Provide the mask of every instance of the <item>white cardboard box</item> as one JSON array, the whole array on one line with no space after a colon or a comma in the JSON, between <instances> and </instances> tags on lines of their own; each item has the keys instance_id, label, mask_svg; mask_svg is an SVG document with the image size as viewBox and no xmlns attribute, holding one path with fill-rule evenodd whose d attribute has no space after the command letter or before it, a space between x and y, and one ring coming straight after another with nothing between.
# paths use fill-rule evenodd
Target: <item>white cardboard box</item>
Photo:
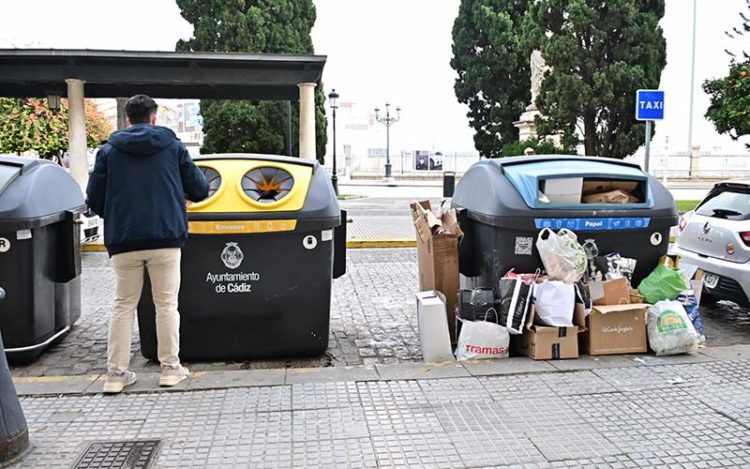
<instances>
[{"instance_id":1,"label":"white cardboard box","mask_svg":"<svg viewBox=\"0 0 750 469\"><path fill-rule=\"evenodd\" d=\"M545 180L543 194L549 199L550 203L563 204L580 204L582 196L583 178L556 178Z\"/></svg>"},{"instance_id":2,"label":"white cardboard box","mask_svg":"<svg viewBox=\"0 0 750 469\"><path fill-rule=\"evenodd\" d=\"M452 353L448 325L448 321L444 299L439 292L430 291L416 293L418 325L422 356L425 362L437 362L455 360Z\"/></svg>"}]
</instances>

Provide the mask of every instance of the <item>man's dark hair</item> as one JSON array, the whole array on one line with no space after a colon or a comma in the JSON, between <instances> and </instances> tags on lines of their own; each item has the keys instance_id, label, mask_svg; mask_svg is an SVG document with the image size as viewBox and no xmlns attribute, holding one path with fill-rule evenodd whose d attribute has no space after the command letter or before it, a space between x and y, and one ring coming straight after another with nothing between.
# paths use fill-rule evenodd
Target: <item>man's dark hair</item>
<instances>
[{"instance_id":1,"label":"man's dark hair","mask_svg":"<svg viewBox=\"0 0 750 469\"><path fill-rule=\"evenodd\" d=\"M153 99L146 95L139 94L132 97L127 101L125 108L127 117L131 124L146 124L150 123L151 115L156 114L158 106Z\"/></svg>"}]
</instances>

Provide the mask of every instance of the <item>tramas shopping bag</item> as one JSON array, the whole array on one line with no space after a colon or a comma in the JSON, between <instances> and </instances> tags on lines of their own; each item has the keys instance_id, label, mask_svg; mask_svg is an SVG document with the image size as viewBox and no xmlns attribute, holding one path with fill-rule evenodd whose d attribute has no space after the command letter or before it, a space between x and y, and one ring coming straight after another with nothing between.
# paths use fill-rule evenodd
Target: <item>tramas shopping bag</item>
<instances>
[{"instance_id":1,"label":"tramas shopping bag","mask_svg":"<svg viewBox=\"0 0 750 469\"><path fill-rule=\"evenodd\" d=\"M509 357L509 349L510 337L506 328L493 322L478 320L480 321L467 321L459 319L462 323L462 327L459 336L456 352L456 356L457 360L504 358ZM492 310L492 311L496 316L496 311Z\"/></svg>"}]
</instances>

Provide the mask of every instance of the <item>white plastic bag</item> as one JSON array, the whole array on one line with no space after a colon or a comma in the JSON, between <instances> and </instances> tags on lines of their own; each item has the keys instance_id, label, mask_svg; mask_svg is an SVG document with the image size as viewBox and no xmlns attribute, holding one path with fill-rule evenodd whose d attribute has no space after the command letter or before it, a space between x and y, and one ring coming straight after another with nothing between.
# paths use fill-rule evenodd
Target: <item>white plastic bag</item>
<instances>
[{"instance_id":1,"label":"white plastic bag","mask_svg":"<svg viewBox=\"0 0 750 469\"><path fill-rule=\"evenodd\" d=\"M648 309L648 323L647 328L650 347L657 355L672 355L693 352L698 348L698 335L682 304L677 301L670 301L666 300L658 302Z\"/></svg>"},{"instance_id":2,"label":"white plastic bag","mask_svg":"<svg viewBox=\"0 0 750 469\"><path fill-rule=\"evenodd\" d=\"M463 323L459 337L456 352L456 356L457 360L504 358L508 357L510 337L506 328L495 323L486 321L468 321L459 319ZM487 313L492 312L497 316L496 310L492 309Z\"/></svg>"},{"instance_id":3,"label":"white plastic bag","mask_svg":"<svg viewBox=\"0 0 750 469\"><path fill-rule=\"evenodd\" d=\"M536 314L543 323L550 326L559 327L564 327L573 326L572 322L573 318L575 303L575 285L557 281L546 280L535 285L534 290Z\"/></svg>"},{"instance_id":4,"label":"white plastic bag","mask_svg":"<svg viewBox=\"0 0 750 469\"><path fill-rule=\"evenodd\" d=\"M538 234L536 246L548 276L552 280L560 280L570 284L577 282L583 277L587 266L587 257L584 248L578 243L576 234L566 229L562 229L557 233L546 227Z\"/></svg>"}]
</instances>

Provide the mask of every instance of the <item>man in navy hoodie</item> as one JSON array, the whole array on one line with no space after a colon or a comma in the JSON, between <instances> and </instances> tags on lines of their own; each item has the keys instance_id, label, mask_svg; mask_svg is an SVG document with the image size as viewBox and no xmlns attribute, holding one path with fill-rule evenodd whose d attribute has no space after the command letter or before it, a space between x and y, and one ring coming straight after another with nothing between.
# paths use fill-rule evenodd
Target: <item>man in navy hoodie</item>
<instances>
[{"instance_id":1,"label":"man in navy hoodie","mask_svg":"<svg viewBox=\"0 0 750 469\"><path fill-rule=\"evenodd\" d=\"M208 184L202 172L195 166L183 144L170 129L156 125L157 103L146 95L136 95L126 103L126 112L130 128L113 133L98 152L94 169L87 188L88 206L104 219L104 241L113 263L117 281L115 307L109 326L107 372L103 392L118 393L136 381L136 375L129 370L133 323L144 280L144 268L149 271L156 314L158 356L162 369L160 386L173 386L189 378L189 372L179 361L179 330L178 295L180 284L181 249L187 238L186 201L199 202L208 196Z\"/></svg>"}]
</instances>

